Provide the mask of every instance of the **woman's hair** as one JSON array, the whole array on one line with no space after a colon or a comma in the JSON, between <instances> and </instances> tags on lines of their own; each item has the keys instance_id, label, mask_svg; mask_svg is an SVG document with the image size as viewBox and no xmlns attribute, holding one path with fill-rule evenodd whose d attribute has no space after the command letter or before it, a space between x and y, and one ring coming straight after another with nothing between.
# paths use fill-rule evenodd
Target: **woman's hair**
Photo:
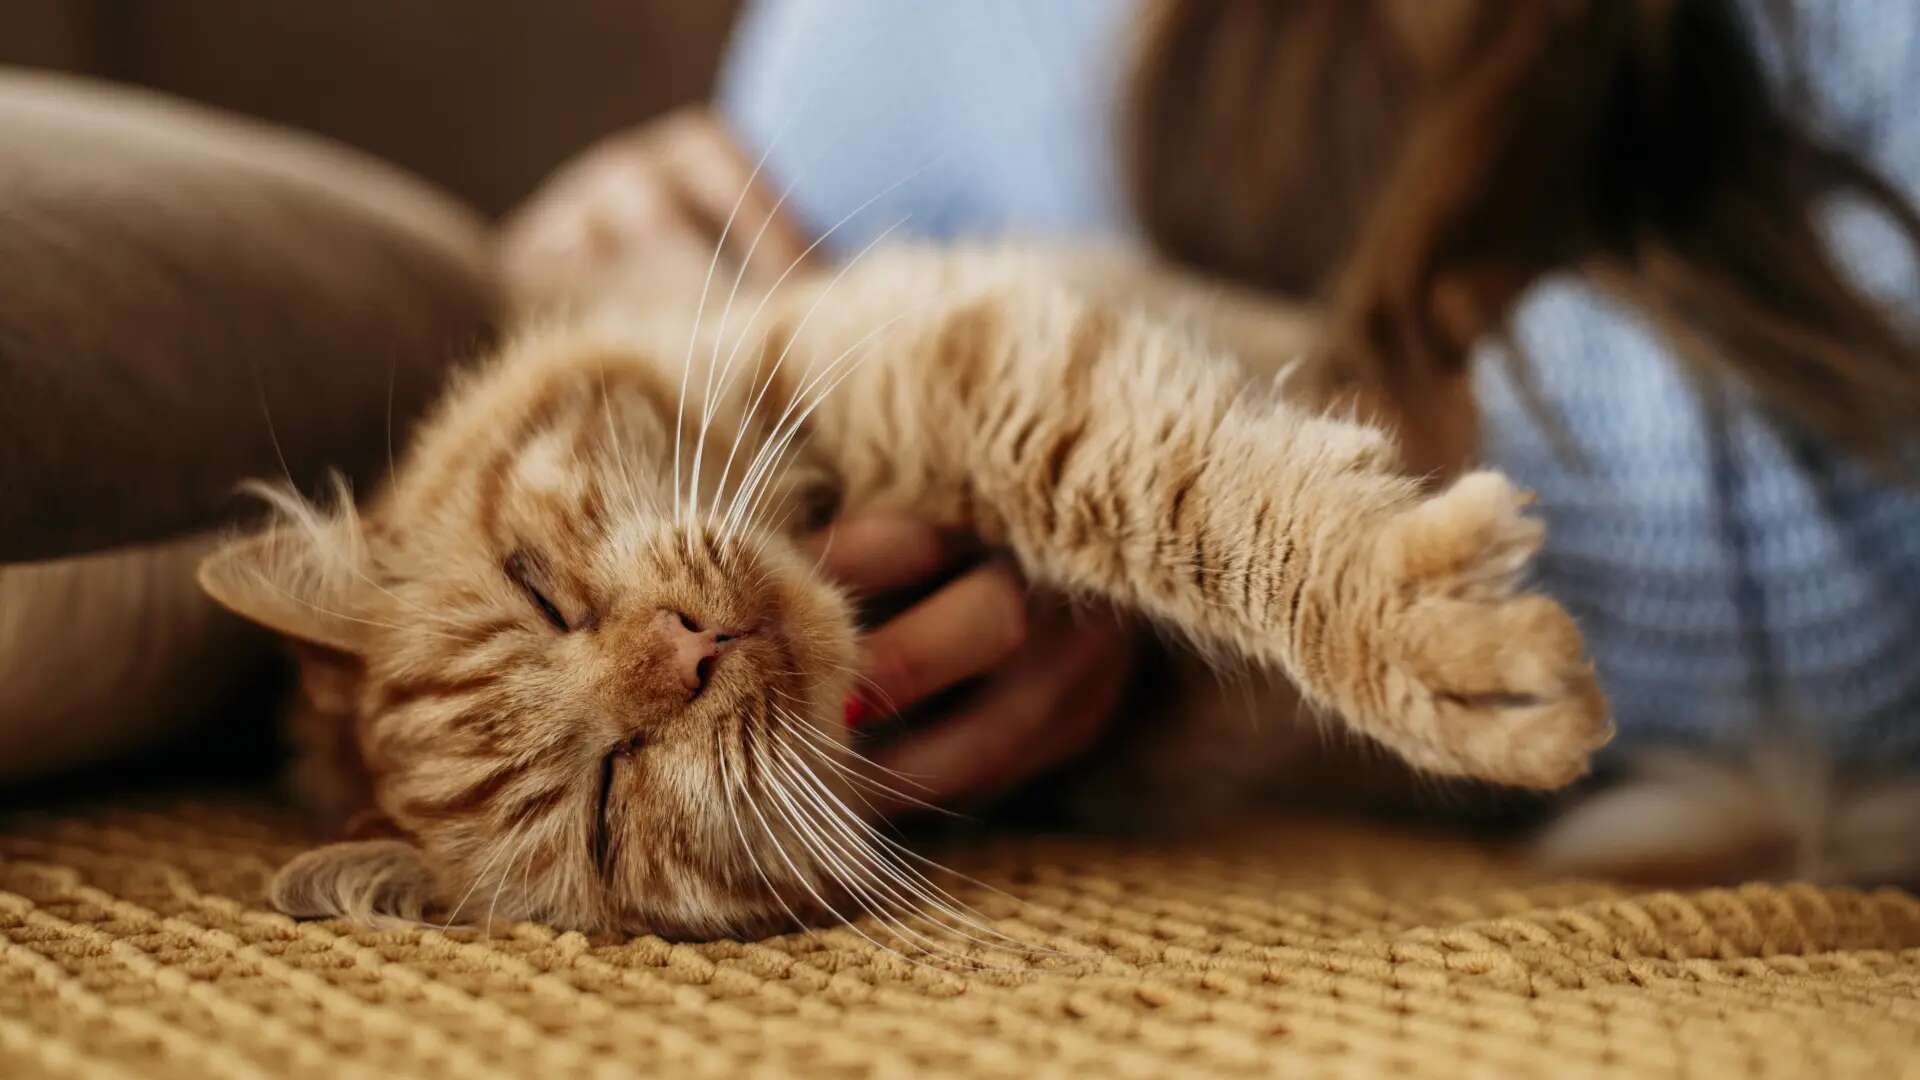
<instances>
[{"instance_id":1,"label":"woman's hair","mask_svg":"<svg viewBox=\"0 0 1920 1080\"><path fill-rule=\"evenodd\" d=\"M1631 303L1700 371L1735 374L1776 409L1853 449L1886 454L1901 434L1920 430L1920 352L1907 328L1847 276L1828 249L1822 217L1832 195L1854 195L1920 248L1920 216L1881 176L1791 119L1768 84L1743 22L1728 0L1150 0L1144 13L1129 93L1125 143L1133 195L1148 235L1171 258L1278 292L1326 301L1333 351L1376 369L1390 391L1406 396L1463 367L1474 342L1500 333L1520 293L1545 273L1574 270Z\"/></svg>"}]
</instances>

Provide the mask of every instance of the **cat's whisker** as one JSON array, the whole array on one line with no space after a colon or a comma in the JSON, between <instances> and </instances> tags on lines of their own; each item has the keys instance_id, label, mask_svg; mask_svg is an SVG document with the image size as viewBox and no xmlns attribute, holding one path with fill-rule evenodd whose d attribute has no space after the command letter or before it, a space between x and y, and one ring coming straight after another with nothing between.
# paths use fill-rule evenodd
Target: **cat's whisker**
<instances>
[{"instance_id":1,"label":"cat's whisker","mask_svg":"<svg viewBox=\"0 0 1920 1080\"><path fill-rule=\"evenodd\" d=\"M420 627L407 627L332 610L304 597L295 594L268 579L262 579L261 584L286 599L327 617L395 632L423 629L427 632L449 640L461 640L458 635Z\"/></svg>"},{"instance_id":2,"label":"cat's whisker","mask_svg":"<svg viewBox=\"0 0 1920 1080\"><path fill-rule=\"evenodd\" d=\"M846 776L851 780L856 774L847 766L837 761L830 755L815 746L802 744L802 748L816 759ZM861 802L868 812L878 819L882 814L881 808L856 787L850 789L850 794Z\"/></svg>"},{"instance_id":3,"label":"cat's whisker","mask_svg":"<svg viewBox=\"0 0 1920 1080\"><path fill-rule=\"evenodd\" d=\"M936 155L854 207L832 224L802 250L763 293L759 302L749 316L729 353L726 364L729 371L739 351L750 337L752 330L766 306L793 273L809 259L814 252L843 227L870 207L920 176L940 160L942 155ZM910 214L891 224L843 265L825 291L829 293L847 271L889 234L910 219ZM811 307L790 336L788 346L812 313ZM704 449L705 431L703 427L696 453L696 471L700 451ZM729 463L738 446L738 437L729 453ZM721 487L723 491L726 472L723 468ZM770 385L774 376L770 372L768 381ZM715 356L720 338L716 337ZM780 365L777 361L773 370L777 372ZM785 358L787 350L783 349L781 360Z\"/></svg>"},{"instance_id":4,"label":"cat's whisker","mask_svg":"<svg viewBox=\"0 0 1920 1080\"><path fill-rule=\"evenodd\" d=\"M840 267L822 290L814 298L800 318L788 333L787 340L769 372L767 381L760 394L749 406L749 413L757 412L767 387L771 386L802 333L821 305L834 291L850 271L859 264L861 260L910 219L910 215L901 217L879 233ZM748 329L750 329L767 301L773 294L773 290L769 290L749 319ZM777 434L785 417L794 408L791 400L787 407L787 412L774 424L774 430ZM730 451L728 460L729 466L738 448L739 440L737 436L734 445ZM696 449L696 471L698 467L700 449L704 450L704 439L705 433L703 428L702 435L702 446ZM859 207L836 224L835 228L851 219L854 213L859 213ZM729 360L737 353L741 343L737 342ZM775 284L775 289L788 275L784 273ZM722 480L722 488L727 472L723 469ZM804 390L795 395L795 401L805 392ZM787 274L795 267L790 266ZM746 335L743 330L742 340Z\"/></svg>"},{"instance_id":5,"label":"cat's whisker","mask_svg":"<svg viewBox=\"0 0 1920 1080\"><path fill-rule=\"evenodd\" d=\"M715 369L719 361L719 352L726 336L727 322L753 256L759 245L793 190L796 182L790 180L757 231L739 265L725 305L721 313L718 331L713 336L713 345L707 364L700 433L694 467L697 476L709 426L715 411ZM729 354L719 377L719 393L724 395L730 380L730 374L740 348L760 311L792 270L799 265L820 241L816 241L793 262L762 298ZM715 500L724 492L726 475L724 470L715 491ZM751 178L742 193L751 188Z\"/></svg>"},{"instance_id":6,"label":"cat's whisker","mask_svg":"<svg viewBox=\"0 0 1920 1080\"><path fill-rule=\"evenodd\" d=\"M780 445L761 467L761 475L755 479L753 485L742 484L742 498L736 500L739 504L732 512L738 519L729 523L729 527L743 527L745 522L750 522L758 513L760 500L758 496L761 490L771 490L771 483L779 478L779 466L788 451L784 439L791 438L791 434L784 437Z\"/></svg>"},{"instance_id":7,"label":"cat's whisker","mask_svg":"<svg viewBox=\"0 0 1920 1080\"><path fill-rule=\"evenodd\" d=\"M913 850L869 823L862 822L874 839L902 857L918 862L936 872L945 874L1024 906L1026 902L1004 890L933 860ZM970 820L966 815L914 799L859 772L852 772L849 777L881 792L928 809L965 820ZM860 755L843 745L822 739L819 745L854 756ZM909 783L915 781L863 757L864 764L899 777ZM846 768L823 752L820 759L837 768ZM797 729L806 734L806 726L789 712L788 719L803 725Z\"/></svg>"},{"instance_id":8,"label":"cat's whisker","mask_svg":"<svg viewBox=\"0 0 1920 1080\"><path fill-rule=\"evenodd\" d=\"M834 358L825 368L797 391L776 425L776 440L769 442L756 457L755 465L760 474L750 486L744 477L741 485L743 492L753 486L769 491L781 473L781 460L786 455L789 445L811 416L841 384L858 371L868 356L858 356L836 373L840 366L875 337L907 317L912 313L901 313L875 327ZM760 498L757 493L744 509L734 511L750 519L758 510ZM830 376L832 380L808 401L808 394ZM791 416L801 402L808 402L798 416Z\"/></svg>"},{"instance_id":9,"label":"cat's whisker","mask_svg":"<svg viewBox=\"0 0 1920 1080\"><path fill-rule=\"evenodd\" d=\"M480 870L474 877L468 889L451 911L446 922L440 928L442 932L449 931L458 919L461 912L494 864L505 851L514 834L510 832L507 837L497 844Z\"/></svg>"},{"instance_id":10,"label":"cat's whisker","mask_svg":"<svg viewBox=\"0 0 1920 1080\"><path fill-rule=\"evenodd\" d=\"M765 417L761 415L759 406L772 382L771 374L766 371L767 358L764 346L759 352L754 371L749 375L745 397L749 404L740 414L726 460L716 486L716 508L726 496L726 488L738 449L751 430L761 444L771 435Z\"/></svg>"},{"instance_id":11,"label":"cat's whisker","mask_svg":"<svg viewBox=\"0 0 1920 1080\"><path fill-rule=\"evenodd\" d=\"M897 950L877 940L846 918L814 885L810 877L802 871L778 839L778 834L762 810L759 800L749 799L745 803L773 844L774 852L787 867L793 877L813 898L823 911L833 915L841 920L841 926L856 934L875 947L912 962ZM785 822L788 826L788 831L805 845L808 841L804 833L789 820ZM762 785L770 793L775 790L775 784ZM773 808L779 813L779 805L776 801ZM767 760L764 754L760 756L763 763Z\"/></svg>"},{"instance_id":12,"label":"cat's whisker","mask_svg":"<svg viewBox=\"0 0 1920 1080\"><path fill-rule=\"evenodd\" d=\"M776 809L800 835L827 874L834 879L853 902L896 938L912 943L932 954L962 962L970 962L968 958L945 948L936 941L915 930L891 907L882 883L869 870L849 861L843 854L848 851L847 842L836 834L832 817L823 807L811 812L791 787L790 781L774 783L768 788L776 800ZM776 757L772 762L786 771L785 763Z\"/></svg>"},{"instance_id":13,"label":"cat's whisker","mask_svg":"<svg viewBox=\"0 0 1920 1080\"><path fill-rule=\"evenodd\" d=\"M735 491L729 517L740 517L741 505L785 450L799 426L839 383L838 379L808 405L808 395L823 380L829 379L837 367L880 332L903 319L905 315L898 315L861 338L830 361L820 373L812 373L812 365L808 365L807 381L797 388L774 423L774 427L756 451ZM793 418L796 409L805 409L798 422ZM789 341L786 348L793 349L793 342ZM781 352L781 359L785 359L785 352ZM858 367L858 362L849 371Z\"/></svg>"},{"instance_id":14,"label":"cat's whisker","mask_svg":"<svg viewBox=\"0 0 1920 1080\"><path fill-rule=\"evenodd\" d=\"M805 747L827 765L847 777L849 781L887 799L959 820L970 820L967 816L911 795L863 773L855 768L835 759L830 753L817 746L809 744ZM855 791L856 796L878 815L881 810L864 796ZM869 761L865 763L877 768L881 767ZM859 756L848 751L849 756Z\"/></svg>"},{"instance_id":15,"label":"cat's whisker","mask_svg":"<svg viewBox=\"0 0 1920 1080\"><path fill-rule=\"evenodd\" d=\"M906 844L876 829L871 832L874 840L902 859L917 863L933 872L949 876L981 890L992 893L1023 908L1030 906L1027 901L997 886L953 868L921 853ZM1029 946L1038 949L1045 949L1041 946Z\"/></svg>"},{"instance_id":16,"label":"cat's whisker","mask_svg":"<svg viewBox=\"0 0 1920 1080\"><path fill-rule=\"evenodd\" d=\"M1045 949L1013 938L980 922L978 914L956 896L913 867L900 861L890 850L898 844L851 810L818 776L802 769L801 782L815 789L817 796L830 800L841 812L844 822L872 838L861 845L874 852L874 857L887 873L921 898L922 902L943 912L960 922L994 938L1013 943L1022 949ZM956 872L927 860L939 872L965 878ZM872 841L877 841L886 847L873 848ZM1003 891L986 886L992 891L1007 897ZM792 744L786 744L789 754Z\"/></svg>"},{"instance_id":17,"label":"cat's whisker","mask_svg":"<svg viewBox=\"0 0 1920 1080\"><path fill-rule=\"evenodd\" d=\"M932 972L940 970L910 955L901 948L872 935L851 917L837 909L830 908L829 912L837 920L836 928L852 933L875 948L913 967ZM856 901L860 914L879 924L878 928L895 942L906 943L907 937L896 930L886 915ZM772 805L773 810L780 815L789 832L807 843L804 825L794 823L783 806L776 800ZM855 895L855 888L830 866L821 866L821 874L851 898Z\"/></svg>"},{"instance_id":18,"label":"cat's whisker","mask_svg":"<svg viewBox=\"0 0 1920 1080\"><path fill-rule=\"evenodd\" d=\"M872 768L890 771L843 745L828 741L807 730L801 722L789 712L782 710L786 718L783 722L789 730L811 741L798 744L798 748L813 754L816 759L841 773L854 783L896 801L960 820L971 820L968 816L908 795L837 759L836 755L858 758L862 763ZM860 826L878 839L892 846L896 843L892 838L886 837L879 827L864 819L860 819ZM857 791L849 791L876 812L876 819L883 822L887 820L872 803ZM936 863L928 863L932 868L959 877L965 876ZM973 884L983 884L967 878Z\"/></svg>"},{"instance_id":19,"label":"cat's whisker","mask_svg":"<svg viewBox=\"0 0 1920 1080\"><path fill-rule=\"evenodd\" d=\"M853 903L891 930L887 917L870 903L865 891L860 887L831 847L822 825L810 815L803 813L788 784L777 775L770 774L766 792L774 799L774 808L808 852L812 861L831 877ZM769 765L779 765L779 758L768 758ZM844 922L851 922L844 916L840 916Z\"/></svg>"},{"instance_id":20,"label":"cat's whisker","mask_svg":"<svg viewBox=\"0 0 1920 1080\"><path fill-rule=\"evenodd\" d=\"M806 325L820 306L856 264L910 218L904 216L884 230L844 264L823 290L818 294L792 330L760 390L748 407L749 414L757 415L763 400ZM762 442L737 488L729 516L735 516L744 495L750 488L750 479L772 446L785 441L781 438L782 426L806 395L825 373L823 372L793 394L780 417L775 420L770 433ZM737 434L721 476L722 490L740 443L741 435ZM826 371L830 372L848 355L865 343L864 337L828 364Z\"/></svg>"},{"instance_id":21,"label":"cat's whisker","mask_svg":"<svg viewBox=\"0 0 1920 1080\"><path fill-rule=\"evenodd\" d=\"M615 462L627 491L629 510L637 515L639 511L639 495L633 478L627 467L627 455L614 420L606 380L606 372L603 366L598 373L602 409Z\"/></svg>"},{"instance_id":22,"label":"cat's whisker","mask_svg":"<svg viewBox=\"0 0 1920 1080\"><path fill-rule=\"evenodd\" d=\"M901 314L887 320L864 335L832 360L824 370L798 392L776 426L776 440L766 444L740 485L732 515L749 519L757 510L764 492L771 488L770 479L777 479L779 467L791 442L811 416L839 385L857 371L865 356L854 359L796 416L789 417L794 407L822 379L832 375L841 364L875 337L908 316ZM742 499L750 500L742 506Z\"/></svg>"},{"instance_id":23,"label":"cat's whisker","mask_svg":"<svg viewBox=\"0 0 1920 1080\"><path fill-rule=\"evenodd\" d=\"M729 819L755 873L795 926L810 937L813 929L793 909L787 902L782 891L774 884L756 853L756 845L749 840L741 823L737 809L738 802L749 794L746 790L744 776L737 779L730 779L728 765L731 756L726 752L723 738L716 728L716 755L721 776L722 800L725 805ZM769 832L768 839L777 845L777 841Z\"/></svg>"},{"instance_id":24,"label":"cat's whisker","mask_svg":"<svg viewBox=\"0 0 1920 1080\"><path fill-rule=\"evenodd\" d=\"M895 777L924 791L932 790L903 773L888 768L865 757L848 745L839 742L816 730L791 711L775 706L786 722L791 723L796 732L827 753L857 759L868 767ZM970 820L966 815L922 801L888 786L862 772L857 771L852 774L882 793L961 820ZM776 689L775 692L804 707L804 703Z\"/></svg>"},{"instance_id":25,"label":"cat's whisker","mask_svg":"<svg viewBox=\"0 0 1920 1080\"><path fill-rule=\"evenodd\" d=\"M809 730L805 722L777 706L782 724L803 738L803 747L822 761L866 790L916 807L965 821L967 816L907 794L835 758L835 754L858 759L873 769L884 769L848 746L834 742L816 730ZM879 816L879 808L866 797L854 792L855 796Z\"/></svg>"},{"instance_id":26,"label":"cat's whisker","mask_svg":"<svg viewBox=\"0 0 1920 1080\"><path fill-rule=\"evenodd\" d=\"M839 666L837 670L847 675L866 689L865 697L884 717L899 718L904 710L889 691L871 677L858 669ZM904 773L888 769L891 775L925 789L916 779Z\"/></svg>"},{"instance_id":27,"label":"cat's whisker","mask_svg":"<svg viewBox=\"0 0 1920 1080\"><path fill-rule=\"evenodd\" d=\"M513 876L514 866L524 860L530 862L534 852L533 835L529 827L521 832L515 846L515 853L505 864L489 906L487 918L485 923L487 936L490 940L494 928L500 897L507 883Z\"/></svg>"},{"instance_id":28,"label":"cat's whisker","mask_svg":"<svg viewBox=\"0 0 1920 1080\"><path fill-rule=\"evenodd\" d=\"M1004 949L1008 947L966 932L973 929L1003 941L1025 945L985 925L956 898L922 876L898 865L886 852L865 839L854 827L866 824L817 777L799 765L791 744L782 740L783 770L817 811L824 826L840 838L842 852L864 863L863 879L925 921L933 922L947 932L988 949ZM940 913L967 929L958 929L925 916L927 908Z\"/></svg>"},{"instance_id":29,"label":"cat's whisker","mask_svg":"<svg viewBox=\"0 0 1920 1080\"><path fill-rule=\"evenodd\" d=\"M845 838L845 844L858 853L864 865L863 875L880 893L871 899L890 910L902 911L929 934L935 934L990 952L1022 953L1048 950L1019 941L984 924L972 910L899 860L890 850L877 847L848 828L848 824L863 824L836 799L845 815L823 805L819 811ZM955 957L970 966L995 970L1003 969L977 956ZM951 956L947 949L935 945L933 950ZM915 939L926 940L925 934L914 934ZM819 803L818 795L809 795L812 802Z\"/></svg>"},{"instance_id":30,"label":"cat's whisker","mask_svg":"<svg viewBox=\"0 0 1920 1080\"><path fill-rule=\"evenodd\" d=\"M674 435L674 505L676 522L681 520L681 494L682 438L688 380L713 278L734 223L785 129L785 125L768 142L743 183L714 246L699 297L682 366L682 375L677 399Z\"/></svg>"},{"instance_id":31,"label":"cat's whisker","mask_svg":"<svg viewBox=\"0 0 1920 1080\"><path fill-rule=\"evenodd\" d=\"M855 669L841 665L830 665L829 669L847 675L870 688L882 712L891 716L899 715L899 710L888 693L869 677ZM778 687L770 687L771 691L789 701L802 710L811 708L810 703ZM856 753L851 749L831 740L814 730L811 725L805 725L810 732L830 745L839 747L850 754ZM904 780L911 780L903 774L893 773Z\"/></svg>"},{"instance_id":32,"label":"cat's whisker","mask_svg":"<svg viewBox=\"0 0 1920 1080\"><path fill-rule=\"evenodd\" d=\"M810 737L817 739L823 745L851 757L858 757L866 765L925 792L931 792L931 788L913 776L886 766L860 755L852 748L831 740L811 728L798 718L794 717ZM969 816L944 808L925 803L869 777L867 782L880 785L883 792L959 820L972 820ZM879 697L887 696L871 679L854 671L855 678L872 686ZM774 692L804 708L808 704L774 687ZM889 704L882 704L882 711L898 716L898 709Z\"/></svg>"},{"instance_id":33,"label":"cat's whisker","mask_svg":"<svg viewBox=\"0 0 1920 1080\"><path fill-rule=\"evenodd\" d=\"M720 324L715 334L713 347L705 362L702 396L690 482L693 486L690 522L701 518L699 494L703 479L702 463L710 426L717 409L715 401L715 376L719 361L720 343L727 333L727 321L745 270L744 263L737 273L725 306L720 315ZM714 502L721 497L720 488L716 487L713 493ZM726 389L722 379L721 393Z\"/></svg>"}]
</instances>

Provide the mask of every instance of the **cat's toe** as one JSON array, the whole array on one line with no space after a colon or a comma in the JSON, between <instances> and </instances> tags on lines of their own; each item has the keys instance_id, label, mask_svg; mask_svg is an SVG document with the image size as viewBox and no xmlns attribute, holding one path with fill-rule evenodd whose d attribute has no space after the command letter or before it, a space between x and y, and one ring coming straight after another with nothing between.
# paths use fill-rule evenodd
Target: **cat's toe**
<instances>
[{"instance_id":1,"label":"cat's toe","mask_svg":"<svg viewBox=\"0 0 1920 1080\"><path fill-rule=\"evenodd\" d=\"M1442 493L1424 500L1401 516L1383 539L1383 556L1389 564L1389 572L1425 595L1500 597L1514 593L1525 568L1544 540L1545 524L1523 512L1534 498L1497 471L1477 471L1461 477Z\"/></svg>"},{"instance_id":2,"label":"cat's toe","mask_svg":"<svg viewBox=\"0 0 1920 1080\"><path fill-rule=\"evenodd\" d=\"M1550 789L1570 783L1586 773L1590 757L1613 735L1606 702L1573 621L1558 605L1543 597L1525 595L1497 602L1466 601L1435 604L1409 618L1402 671L1409 683L1403 705L1410 725L1421 730L1441 771L1519 787Z\"/></svg>"},{"instance_id":3,"label":"cat's toe","mask_svg":"<svg viewBox=\"0 0 1920 1080\"><path fill-rule=\"evenodd\" d=\"M1552 599L1518 591L1521 577L1544 536L1543 526L1523 513L1531 498L1497 473L1481 472L1465 476L1447 491L1409 510L1385 537L1382 551L1402 599L1397 615L1382 623L1382 645L1389 659L1389 706L1411 745L1401 750L1414 764L1439 772L1529 788L1554 788L1570 783L1586 771L1591 754L1612 736L1607 707L1575 621Z\"/></svg>"}]
</instances>

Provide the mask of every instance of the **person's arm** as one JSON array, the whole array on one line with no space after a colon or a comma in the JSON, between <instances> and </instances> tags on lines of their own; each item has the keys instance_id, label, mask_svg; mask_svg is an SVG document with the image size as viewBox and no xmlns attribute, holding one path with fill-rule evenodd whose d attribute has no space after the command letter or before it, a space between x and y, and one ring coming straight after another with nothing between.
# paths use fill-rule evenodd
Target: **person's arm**
<instances>
[{"instance_id":1,"label":"person's arm","mask_svg":"<svg viewBox=\"0 0 1920 1080\"><path fill-rule=\"evenodd\" d=\"M480 348L495 314L481 226L456 203L393 169L340 147L143 92L80 78L0 71L0 788L152 746L207 722L262 723L267 706L232 709L234 692L258 680L268 643L217 611L192 581L208 533L248 506L234 495L243 479L281 476L312 486L332 467L364 482L380 476L407 423L437 392L448 364ZM201 766L214 753L197 744L188 759Z\"/></svg>"},{"instance_id":2,"label":"person's arm","mask_svg":"<svg viewBox=\"0 0 1920 1080\"><path fill-rule=\"evenodd\" d=\"M387 166L342 148L151 94L70 77L0 72L0 493L0 561L46 559L212 528L233 511L235 486L244 478L283 475L310 486L330 467L365 480L385 465L389 439L436 394L447 365L479 348L495 313L481 227L462 207Z\"/></svg>"}]
</instances>

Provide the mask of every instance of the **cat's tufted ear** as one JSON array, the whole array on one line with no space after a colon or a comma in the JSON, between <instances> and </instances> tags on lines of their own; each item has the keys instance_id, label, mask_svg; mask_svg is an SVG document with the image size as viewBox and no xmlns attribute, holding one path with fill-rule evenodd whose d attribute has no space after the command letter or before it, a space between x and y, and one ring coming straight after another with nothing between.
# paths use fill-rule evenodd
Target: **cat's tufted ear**
<instances>
[{"instance_id":1,"label":"cat's tufted ear","mask_svg":"<svg viewBox=\"0 0 1920 1080\"><path fill-rule=\"evenodd\" d=\"M215 601L243 617L297 640L350 655L359 655L366 621L356 615L361 577L358 550L327 542L326 536L302 528L282 525L223 545L201 563L197 577L202 587Z\"/></svg>"},{"instance_id":2,"label":"cat's tufted ear","mask_svg":"<svg viewBox=\"0 0 1920 1080\"><path fill-rule=\"evenodd\" d=\"M269 888L269 901L280 912L298 918L345 918L371 925L393 920L419 922L437 899L437 883L417 848L404 839L377 839L334 843L304 853L286 864L275 876Z\"/></svg>"}]
</instances>

